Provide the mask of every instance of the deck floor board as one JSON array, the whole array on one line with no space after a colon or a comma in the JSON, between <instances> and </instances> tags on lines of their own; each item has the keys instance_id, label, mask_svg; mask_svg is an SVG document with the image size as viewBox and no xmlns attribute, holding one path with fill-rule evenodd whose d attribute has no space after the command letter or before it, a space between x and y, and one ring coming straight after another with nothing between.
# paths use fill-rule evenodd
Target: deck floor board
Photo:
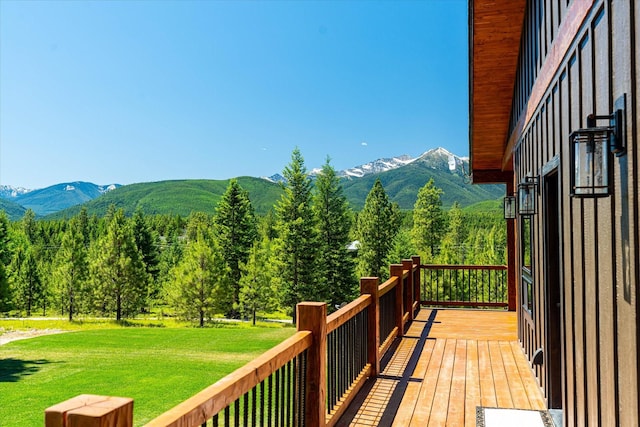
<instances>
[{"instance_id":1,"label":"deck floor board","mask_svg":"<svg viewBox=\"0 0 640 427\"><path fill-rule=\"evenodd\" d=\"M474 310L438 309L433 324L427 322L432 312L423 308L405 336L401 339L379 378L375 379L372 386L367 388L367 396L359 400L359 408L350 408L351 416L338 422L338 426L373 426L382 425L392 418L394 426L476 426L476 406L546 410L543 396L517 340L515 313ZM431 326L428 335L424 332L423 342L419 344L424 328Z\"/></svg>"}]
</instances>

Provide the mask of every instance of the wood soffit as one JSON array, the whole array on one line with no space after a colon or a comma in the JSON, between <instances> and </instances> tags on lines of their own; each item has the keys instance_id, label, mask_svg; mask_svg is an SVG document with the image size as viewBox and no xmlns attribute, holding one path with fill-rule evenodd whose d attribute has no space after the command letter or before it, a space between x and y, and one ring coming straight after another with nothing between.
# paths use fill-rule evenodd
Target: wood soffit
<instances>
[{"instance_id":1,"label":"wood soffit","mask_svg":"<svg viewBox=\"0 0 640 427\"><path fill-rule=\"evenodd\" d=\"M493 171L502 170L503 156L507 138L518 59L522 26L525 13L526 0L469 0L470 34L469 46L470 50L470 150L472 174L482 171Z\"/></svg>"}]
</instances>

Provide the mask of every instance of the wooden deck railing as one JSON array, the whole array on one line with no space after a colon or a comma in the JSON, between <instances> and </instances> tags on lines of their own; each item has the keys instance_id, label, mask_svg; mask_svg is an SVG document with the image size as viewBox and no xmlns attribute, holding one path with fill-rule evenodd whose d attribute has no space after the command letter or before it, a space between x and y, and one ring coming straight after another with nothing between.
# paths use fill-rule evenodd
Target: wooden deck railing
<instances>
[{"instance_id":1,"label":"wooden deck railing","mask_svg":"<svg viewBox=\"0 0 640 427\"><path fill-rule=\"evenodd\" d=\"M422 273L422 281L421 286L422 298L421 303L424 305L439 306L508 308L508 300L507 267L502 265L486 266L454 265L421 265Z\"/></svg>"},{"instance_id":2,"label":"wooden deck railing","mask_svg":"<svg viewBox=\"0 0 640 427\"><path fill-rule=\"evenodd\" d=\"M413 258L390 266L390 279L380 285L378 278L361 278L361 296L328 317L326 303L304 302L297 305L298 326L296 334L234 372L151 421L145 427L192 427L214 425L327 426L335 425L352 400L368 378L378 375L380 368L380 360L395 338L402 335L420 307L420 257ZM129 399L122 399L122 408L116 408L120 398L82 395L47 409L45 427L78 427L88 425L99 425L103 427L132 427L133 402ZM82 412L89 417L76 422L75 412Z\"/></svg>"}]
</instances>

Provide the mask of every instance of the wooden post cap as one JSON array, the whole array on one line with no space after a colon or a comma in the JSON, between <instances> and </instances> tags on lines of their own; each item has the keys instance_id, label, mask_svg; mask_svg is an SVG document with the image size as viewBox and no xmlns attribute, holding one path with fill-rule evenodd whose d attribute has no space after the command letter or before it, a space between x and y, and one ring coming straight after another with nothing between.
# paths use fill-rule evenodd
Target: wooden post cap
<instances>
[{"instance_id":1,"label":"wooden post cap","mask_svg":"<svg viewBox=\"0 0 640 427\"><path fill-rule=\"evenodd\" d=\"M128 398L91 395L86 394L77 396L61 403L55 405L45 410L45 427L133 427L133 399Z\"/></svg>"}]
</instances>

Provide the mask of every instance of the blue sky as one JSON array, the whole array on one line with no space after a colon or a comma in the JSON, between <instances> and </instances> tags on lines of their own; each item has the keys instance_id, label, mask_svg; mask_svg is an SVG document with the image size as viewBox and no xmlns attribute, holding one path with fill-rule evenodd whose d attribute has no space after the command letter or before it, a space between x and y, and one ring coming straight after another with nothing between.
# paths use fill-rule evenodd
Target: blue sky
<instances>
[{"instance_id":1,"label":"blue sky","mask_svg":"<svg viewBox=\"0 0 640 427\"><path fill-rule=\"evenodd\" d=\"M468 97L467 0L359 1L63 1L0 1L0 184L39 188L62 182L82 180L99 184L144 182L171 179L225 179L242 175L265 176L283 170L295 146L300 148L308 169L321 166L328 155L338 171L380 158L408 154L414 156L441 145L459 156L468 154Z\"/></svg>"}]
</instances>

